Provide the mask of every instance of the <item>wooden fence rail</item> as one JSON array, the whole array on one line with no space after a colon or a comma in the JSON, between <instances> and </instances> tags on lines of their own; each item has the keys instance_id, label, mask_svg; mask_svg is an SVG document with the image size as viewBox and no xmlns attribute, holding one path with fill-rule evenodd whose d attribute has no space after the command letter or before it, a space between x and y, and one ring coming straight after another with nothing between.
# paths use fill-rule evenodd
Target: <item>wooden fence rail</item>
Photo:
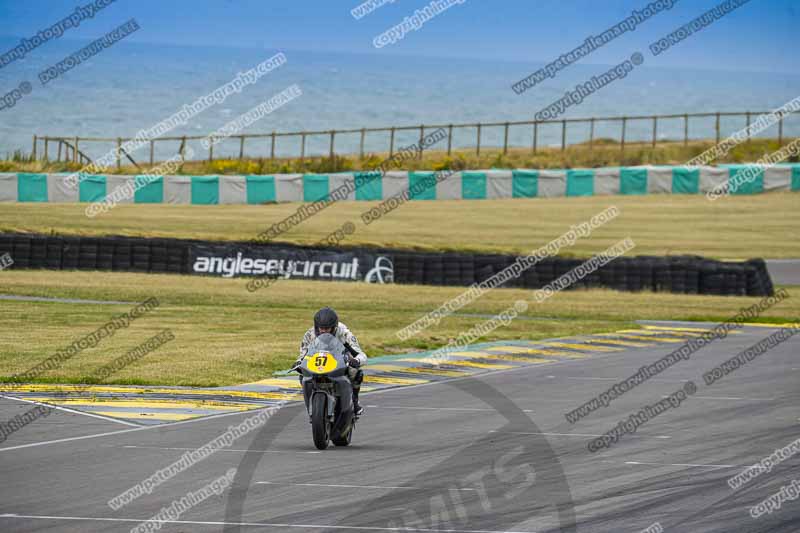
<instances>
[{"instance_id":1,"label":"wooden fence rail","mask_svg":"<svg viewBox=\"0 0 800 533\"><path fill-rule=\"evenodd\" d=\"M589 126L588 146L590 150L594 149L596 124L603 122L620 123L619 145L623 154L628 141L627 132L632 121L650 121L652 125L651 145L655 148L658 138L659 121L675 119L683 120L683 144L687 145L690 139L689 129L690 119L714 119L715 140L718 144L722 137L720 125L721 117L745 117L743 127L750 126L752 117L770 113L762 111L745 111L741 112L718 112L578 118L538 121L512 121L483 123L435 124L332 130L315 130L232 135L228 138L239 140L238 159L245 159L245 140L269 139L269 158L275 160L276 137L299 137L299 159L306 159L306 140L308 136L319 135L329 136L328 157L332 159L336 157L335 142L337 135L360 134L358 154L363 159L365 142L368 133L389 133L388 153L390 158L394 154L396 133L406 131L418 131L418 139L423 139L426 132L444 128L447 132L447 154L451 155L453 148L453 130L474 129L476 133L474 149L476 154L480 156L482 132L489 128L503 128L503 153L507 155L509 147L509 128L514 127L530 126L532 130L532 153L536 153L539 147L540 126L553 124L561 126L560 149L566 151L568 126L585 124ZM78 148L81 143L114 143L111 153L119 170L123 156L139 168L131 153L124 150L123 144L134 139L123 138L40 136L33 135L32 158L50 160L50 143L57 143L56 161L62 161L62 146L65 160L83 164L92 162L90 158ZM184 161L187 141L206 139L208 136L196 135L164 136L143 141L144 146L149 144L149 160L151 167L155 160L155 142L180 142L177 152ZM778 119L778 140L782 147L784 139L784 115ZM208 150L208 161L214 161L214 143L210 142ZM39 144L43 144L43 151L39 150Z\"/></svg>"}]
</instances>

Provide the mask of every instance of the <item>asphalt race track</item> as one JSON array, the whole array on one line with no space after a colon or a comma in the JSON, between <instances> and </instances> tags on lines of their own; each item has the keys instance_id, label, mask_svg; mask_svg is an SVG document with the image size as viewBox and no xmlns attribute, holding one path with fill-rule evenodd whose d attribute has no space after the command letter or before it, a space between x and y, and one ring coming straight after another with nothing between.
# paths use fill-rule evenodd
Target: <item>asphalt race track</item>
<instances>
[{"instance_id":1,"label":"asphalt race track","mask_svg":"<svg viewBox=\"0 0 800 533\"><path fill-rule=\"evenodd\" d=\"M779 509L752 519L749 509L800 477L800 454L787 459L733 491L726 479L800 437L800 335L790 339L707 387L702 374L770 334L776 329L747 327L739 333L717 341L571 425L563 415L676 348L666 344L487 373L471 377L364 394L367 412L355 430L353 446L316 451L303 407L297 403L285 405L267 423L114 512L107 501L251 415L252 411L153 426L139 427L59 410L11 435L0 447L0 532L54 531L129 531L175 501L237 467L233 487L183 512L177 522L161 524L161 532L251 531L340 532L399 531L518 531L639 532L657 522L667 532L795 532L800 530L800 499L783 501ZM691 379L698 391L605 449L590 454L587 444L630 414L678 390ZM7 420L31 407L17 400L0 398L0 420Z\"/></svg>"}]
</instances>

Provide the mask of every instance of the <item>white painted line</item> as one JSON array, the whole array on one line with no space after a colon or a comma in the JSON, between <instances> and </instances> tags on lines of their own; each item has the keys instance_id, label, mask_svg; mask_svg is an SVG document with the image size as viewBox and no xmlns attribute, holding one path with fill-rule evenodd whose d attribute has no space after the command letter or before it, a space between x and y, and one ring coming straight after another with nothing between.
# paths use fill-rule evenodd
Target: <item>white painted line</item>
<instances>
[{"instance_id":1,"label":"white painted line","mask_svg":"<svg viewBox=\"0 0 800 533\"><path fill-rule=\"evenodd\" d=\"M565 376L559 376L560 379L587 380L617 381L623 381L627 378L618 378L596 377ZM685 383L687 380L670 380L655 378L651 378L646 381L656 382L675 383Z\"/></svg>"},{"instance_id":2,"label":"white painted line","mask_svg":"<svg viewBox=\"0 0 800 533\"><path fill-rule=\"evenodd\" d=\"M480 530L440 529L402 527L383 527L328 525L322 524L299 524L277 523L248 522L201 521L181 520L167 520L158 523L170 524L254 527L324 529L331 529L351 531L405 531L439 533L532 533L534 532L514 531ZM147 521L151 518L127 518L91 517L33 515L7 514L0 514L0 518L34 519L47 520L78 521L113 522L128 523L142 523Z\"/></svg>"},{"instance_id":3,"label":"white painted line","mask_svg":"<svg viewBox=\"0 0 800 533\"><path fill-rule=\"evenodd\" d=\"M490 430L489 433L496 433L520 435L542 435L546 436L587 437L600 437L605 436L600 434L563 433L535 432L502 432L495 430ZM671 436L663 435L652 436L648 435L640 435L628 435L635 437L666 439L671 438Z\"/></svg>"},{"instance_id":4,"label":"white painted line","mask_svg":"<svg viewBox=\"0 0 800 533\"><path fill-rule=\"evenodd\" d=\"M261 410L278 408L293 404L299 404L303 402L298 400L299 401L292 401L270 405L266 405L260 408L216 414L178 421L154 425L149 425L148 428L161 428L187 424L202 421L206 421L212 419L238 415L243 415L250 416Z\"/></svg>"},{"instance_id":5,"label":"white painted line","mask_svg":"<svg viewBox=\"0 0 800 533\"><path fill-rule=\"evenodd\" d=\"M53 409L103 420L134 427L143 427L143 425L121 420L115 419L114 418L96 414L63 407L48 403L30 400L4 395L0 395L0 397L8 399L15 400L31 404L41 405Z\"/></svg>"},{"instance_id":6,"label":"white painted line","mask_svg":"<svg viewBox=\"0 0 800 533\"><path fill-rule=\"evenodd\" d=\"M279 450L257 450L235 449L218 449L217 452L232 452L255 453L290 453L295 454L299 453L312 454L319 454L323 452L319 451L307 451L285 450L287 451ZM166 447L139 445L123 445L122 448L145 449L170 450L177 451L195 451L197 448L170 447Z\"/></svg>"},{"instance_id":7,"label":"white painted line","mask_svg":"<svg viewBox=\"0 0 800 533\"><path fill-rule=\"evenodd\" d=\"M732 397L721 397L699 396L694 396L693 394L692 398L714 400L731 400L754 401L773 401L777 398L754 398ZM669 398L668 394L661 397L664 398Z\"/></svg>"},{"instance_id":8,"label":"white painted line","mask_svg":"<svg viewBox=\"0 0 800 533\"><path fill-rule=\"evenodd\" d=\"M440 488L434 487L419 487L385 486L358 485L336 484L301 483L292 483L276 482L263 481L255 483L257 484L284 485L318 487L345 488L380 489L423 490L441 490ZM478 489L466 488L450 488L447 490L470 491L474 491Z\"/></svg>"},{"instance_id":9,"label":"white painted line","mask_svg":"<svg viewBox=\"0 0 800 533\"><path fill-rule=\"evenodd\" d=\"M62 298L46 297L23 295L0 294L0 300L14 300L21 301L44 302L72 303L87 304L112 305L137 305L138 302L130 302L110 300L106 301L102 300L80 299L74 298Z\"/></svg>"},{"instance_id":10,"label":"white painted line","mask_svg":"<svg viewBox=\"0 0 800 533\"><path fill-rule=\"evenodd\" d=\"M58 443L89 439L94 438L121 434L152 429L159 426L140 426L135 428L121 430L96 434L66 438L38 442L14 446L0 448L0 452L26 448Z\"/></svg>"},{"instance_id":11,"label":"white painted line","mask_svg":"<svg viewBox=\"0 0 800 533\"><path fill-rule=\"evenodd\" d=\"M388 409L411 410L432 410L436 411L440 410L447 411L485 411L496 412L496 409L488 408L459 408L437 407L423 407L401 406L389 406L369 405L365 405L365 407L372 408ZM533 413L533 410L522 410L525 412Z\"/></svg>"},{"instance_id":12,"label":"white painted line","mask_svg":"<svg viewBox=\"0 0 800 533\"><path fill-rule=\"evenodd\" d=\"M674 464L666 463L645 462L633 461L626 461L625 464L634 465L645 465L668 466L675 466L698 467L723 468L737 468L737 465L722 465L700 464L694 464L672 463Z\"/></svg>"},{"instance_id":13,"label":"white painted line","mask_svg":"<svg viewBox=\"0 0 800 533\"><path fill-rule=\"evenodd\" d=\"M139 431L156 429L199 421L236 415L250 415L261 409L253 409L246 411L238 411L213 415L175 422L149 425L143 425L130 429L88 435L76 437L65 438L0 448L0 452L5 451L58 443L89 439L121 434L134 431ZM276 407L276 404L271 406L265 406L263 409L268 409ZM300 402L291 402L295 404Z\"/></svg>"}]
</instances>

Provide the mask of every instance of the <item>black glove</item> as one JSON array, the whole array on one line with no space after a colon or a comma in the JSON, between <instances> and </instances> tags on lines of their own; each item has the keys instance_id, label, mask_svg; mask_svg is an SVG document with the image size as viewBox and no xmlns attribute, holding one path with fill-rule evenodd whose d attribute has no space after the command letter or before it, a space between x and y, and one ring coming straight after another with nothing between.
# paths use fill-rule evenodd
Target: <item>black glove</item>
<instances>
[{"instance_id":1,"label":"black glove","mask_svg":"<svg viewBox=\"0 0 800 533\"><path fill-rule=\"evenodd\" d=\"M361 362L355 357L351 356L349 359L348 363L350 367L356 368L360 368L361 364Z\"/></svg>"}]
</instances>

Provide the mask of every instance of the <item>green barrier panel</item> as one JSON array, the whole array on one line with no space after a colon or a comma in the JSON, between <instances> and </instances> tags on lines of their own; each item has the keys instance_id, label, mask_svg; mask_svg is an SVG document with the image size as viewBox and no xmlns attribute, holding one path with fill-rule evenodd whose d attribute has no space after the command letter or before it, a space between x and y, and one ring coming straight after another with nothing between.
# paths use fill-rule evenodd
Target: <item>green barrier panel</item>
<instances>
[{"instance_id":1,"label":"green barrier panel","mask_svg":"<svg viewBox=\"0 0 800 533\"><path fill-rule=\"evenodd\" d=\"M17 198L19 202L48 202L47 178L46 174L17 173Z\"/></svg>"},{"instance_id":2,"label":"green barrier panel","mask_svg":"<svg viewBox=\"0 0 800 533\"><path fill-rule=\"evenodd\" d=\"M624 195L642 195L647 194L647 190L648 178L647 169L639 168L622 168L620 171L620 193Z\"/></svg>"},{"instance_id":3,"label":"green barrier panel","mask_svg":"<svg viewBox=\"0 0 800 533\"><path fill-rule=\"evenodd\" d=\"M355 187L355 198L359 201L378 201L382 200L382 176L381 172L359 172L354 173Z\"/></svg>"},{"instance_id":4,"label":"green barrier panel","mask_svg":"<svg viewBox=\"0 0 800 533\"><path fill-rule=\"evenodd\" d=\"M145 175L135 177L135 182L134 203L138 204L143 203L163 203L163 176L151 176Z\"/></svg>"},{"instance_id":5,"label":"green barrier panel","mask_svg":"<svg viewBox=\"0 0 800 533\"><path fill-rule=\"evenodd\" d=\"M699 194L699 169L689 169L681 167L674 167L672 170L672 194Z\"/></svg>"},{"instance_id":6,"label":"green barrier panel","mask_svg":"<svg viewBox=\"0 0 800 533\"><path fill-rule=\"evenodd\" d=\"M594 170L567 170L567 177L566 196L592 196L594 193Z\"/></svg>"},{"instance_id":7,"label":"green barrier panel","mask_svg":"<svg viewBox=\"0 0 800 533\"><path fill-rule=\"evenodd\" d=\"M743 165L733 165L729 167L729 176L728 189L731 194L754 194L763 192L763 185L764 171L763 167Z\"/></svg>"},{"instance_id":8,"label":"green barrier panel","mask_svg":"<svg viewBox=\"0 0 800 533\"><path fill-rule=\"evenodd\" d=\"M305 202L314 202L322 200L327 201L329 200L329 179L327 175L308 174L303 176L303 197Z\"/></svg>"},{"instance_id":9,"label":"green barrier panel","mask_svg":"<svg viewBox=\"0 0 800 533\"><path fill-rule=\"evenodd\" d=\"M103 202L106 197L106 177L104 176L91 175L83 178L79 184L79 202Z\"/></svg>"},{"instance_id":10,"label":"green barrier panel","mask_svg":"<svg viewBox=\"0 0 800 533\"><path fill-rule=\"evenodd\" d=\"M435 172L409 172L408 176L409 180L409 199L414 200L436 200Z\"/></svg>"},{"instance_id":11,"label":"green barrier panel","mask_svg":"<svg viewBox=\"0 0 800 533\"><path fill-rule=\"evenodd\" d=\"M800 166L794 165L792 168L792 174L791 191L800 191Z\"/></svg>"},{"instance_id":12,"label":"green barrier panel","mask_svg":"<svg viewBox=\"0 0 800 533\"><path fill-rule=\"evenodd\" d=\"M198 205L215 205L219 204L219 180L218 176L193 176L191 179L191 203Z\"/></svg>"},{"instance_id":13,"label":"green barrier panel","mask_svg":"<svg viewBox=\"0 0 800 533\"><path fill-rule=\"evenodd\" d=\"M539 172L534 170L512 170L512 198L532 198L538 196L538 182Z\"/></svg>"},{"instance_id":14,"label":"green barrier panel","mask_svg":"<svg viewBox=\"0 0 800 533\"><path fill-rule=\"evenodd\" d=\"M479 172L462 172L462 199L486 199L486 174Z\"/></svg>"},{"instance_id":15,"label":"green barrier panel","mask_svg":"<svg viewBox=\"0 0 800 533\"><path fill-rule=\"evenodd\" d=\"M247 204L261 204L271 202L276 202L276 196L274 176L267 176L251 175L246 177L246 182Z\"/></svg>"}]
</instances>

